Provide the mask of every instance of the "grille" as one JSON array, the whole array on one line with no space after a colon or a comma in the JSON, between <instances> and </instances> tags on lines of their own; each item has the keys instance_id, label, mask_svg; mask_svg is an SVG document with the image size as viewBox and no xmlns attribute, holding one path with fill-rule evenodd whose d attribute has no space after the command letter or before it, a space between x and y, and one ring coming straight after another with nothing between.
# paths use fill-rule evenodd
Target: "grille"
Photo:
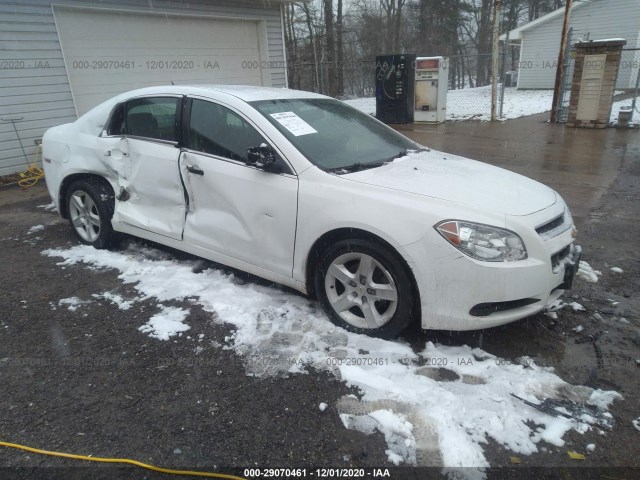
<instances>
[{"instance_id":1,"label":"grille","mask_svg":"<svg viewBox=\"0 0 640 480\"><path fill-rule=\"evenodd\" d=\"M571 250L571 244L565 247L561 250L553 254L551 257L552 268L557 268L562 260L564 259L570 254Z\"/></svg>"},{"instance_id":2,"label":"grille","mask_svg":"<svg viewBox=\"0 0 640 480\"><path fill-rule=\"evenodd\" d=\"M564 213L559 216L544 224L536 228L536 232L541 236L546 234L556 229L561 226L564 222Z\"/></svg>"}]
</instances>

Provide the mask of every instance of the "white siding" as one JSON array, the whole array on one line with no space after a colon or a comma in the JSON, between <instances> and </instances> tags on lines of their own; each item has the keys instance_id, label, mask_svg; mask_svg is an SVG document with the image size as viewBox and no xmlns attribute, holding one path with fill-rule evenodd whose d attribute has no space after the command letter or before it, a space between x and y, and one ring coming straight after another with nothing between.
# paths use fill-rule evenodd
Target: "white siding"
<instances>
[{"instance_id":1,"label":"white siding","mask_svg":"<svg viewBox=\"0 0 640 480\"><path fill-rule=\"evenodd\" d=\"M640 28L640 0L593 0L573 10L571 18L572 42L585 39L625 38L628 44L623 48L637 48ZM563 18L559 15L522 32L523 36L522 42L521 61L519 66L518 89L550 89L554 87L555 76ZM632 68L633 60L638 57L637 52L623 52L617 85L618 88L630 88L635 79L634 75L636 71Z\"/></svg>"},{"instance_id":2,"label":"white siding","mask_svg":"<svg viewBox=\"0 0 640 480\"><path fill-rule=\"evenodd\" d=\"M34 140L40 138L48 127L76 120L75 110L52 10L51 4L62 5L125 9L218 17L260 19L265 21L269 62L280 67L284 61L280 11L280 3L268 1L204 0L108 0L97 2L82 0L0 0L0 62L6 62L0 65L0 119L14 119L18 134L17 138L11 122L0 120L0 175L13 173L24 169L25 162L21 143L31 161L35 151ZM269 72L272 86L284 87L286 80L284 68L271 68Z\"/></svg>"}]
</instances>

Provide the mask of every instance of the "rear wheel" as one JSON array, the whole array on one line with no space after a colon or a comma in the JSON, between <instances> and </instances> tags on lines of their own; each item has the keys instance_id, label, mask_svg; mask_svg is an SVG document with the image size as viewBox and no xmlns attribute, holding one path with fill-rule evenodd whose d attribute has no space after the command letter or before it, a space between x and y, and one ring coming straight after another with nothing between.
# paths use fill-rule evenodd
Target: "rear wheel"
<instances>
[{"instance_id":1,"label":"rear wheel","mask_svg":"<svg viewBox=\"0 0 640 480\"><path fill-rule=\"evenodd\" d=\"M354 239L341 241L329 247L322 255L315 275L315 287L318 298L333 323L351 331L384 338L392 338L398 335L412 320L415 299L411 282L404 263L395 253L385 246L365 240Z\"/></svg>"},{"instance_id":2,"label":"rear wheel","mask_svg":"<svg viewBox=\"0 0 640 480\"><path fill-rule=\"evenodd\" d=\"M114 237L111 221L113 214L114 196L112 190L102 182L91 179L82 179L73 183L67 192L66 202L69 220L76 236L81 242L101 249L109 246Z\"/></svg>"}]
</instances>

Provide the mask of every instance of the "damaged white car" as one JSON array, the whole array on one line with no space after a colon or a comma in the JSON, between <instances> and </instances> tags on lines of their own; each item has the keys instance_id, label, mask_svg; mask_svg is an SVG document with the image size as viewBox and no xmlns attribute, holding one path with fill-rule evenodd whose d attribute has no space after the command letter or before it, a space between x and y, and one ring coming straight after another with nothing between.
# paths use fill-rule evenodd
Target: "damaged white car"
<instances>
[{"instance_id":1,"label":"damaged white car","mask_svg":"<svg viewBox=\"0 0 640 480\"><path fill-rule=\"evenodd\" d=\"M557 192L526 177L482 163L424 148L383 124L337 100L307 92L271 88L218 86L163 86L132 91L105 102L72 123L48 129L43 140L43 158L48 188L61 216L68 218L79 241L104 249L118 231L150 240L268 279L317 297L333 323L349 330L384 337L396 337L413 319L427 329L471 330L504 324L541 311L572 284L581 250L573 245L575 230L569 210Z\"/></svg>"}]
</instances>

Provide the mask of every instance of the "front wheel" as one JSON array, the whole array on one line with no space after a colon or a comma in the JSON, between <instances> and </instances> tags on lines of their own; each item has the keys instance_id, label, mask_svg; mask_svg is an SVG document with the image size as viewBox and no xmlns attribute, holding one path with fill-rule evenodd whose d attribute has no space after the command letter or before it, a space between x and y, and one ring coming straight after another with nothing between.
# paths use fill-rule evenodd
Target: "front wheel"
<instances>
[{"instance_id":1,"label":"front wheel","mask_svg":"<svg viewBox=\"0 0 640 480\"><path fill-rule=\"evenodd\" d=\"M413 316L415 298L411 282L404 263L395 253L385 246L366 240L353 239L341 241L327 248L321 257L315 276L315 289L320 302L333 323L350 331L383 338L394 338L409 324Z\"/></svg>"},{"instance_id":2,"label":"front wheel","mask_svg":"<svg viewBox=\"0 0 640 480\"><path fill-rule=\"evenodd\" d=\"M76 236L82 243L90 245L100 249L108 247L114 237L111 221L113 214L113 193L110 188L101 182L90 179L83 179L73 183L66 194L66 202L69 220Z\"/></svg>"}]
</instances>

